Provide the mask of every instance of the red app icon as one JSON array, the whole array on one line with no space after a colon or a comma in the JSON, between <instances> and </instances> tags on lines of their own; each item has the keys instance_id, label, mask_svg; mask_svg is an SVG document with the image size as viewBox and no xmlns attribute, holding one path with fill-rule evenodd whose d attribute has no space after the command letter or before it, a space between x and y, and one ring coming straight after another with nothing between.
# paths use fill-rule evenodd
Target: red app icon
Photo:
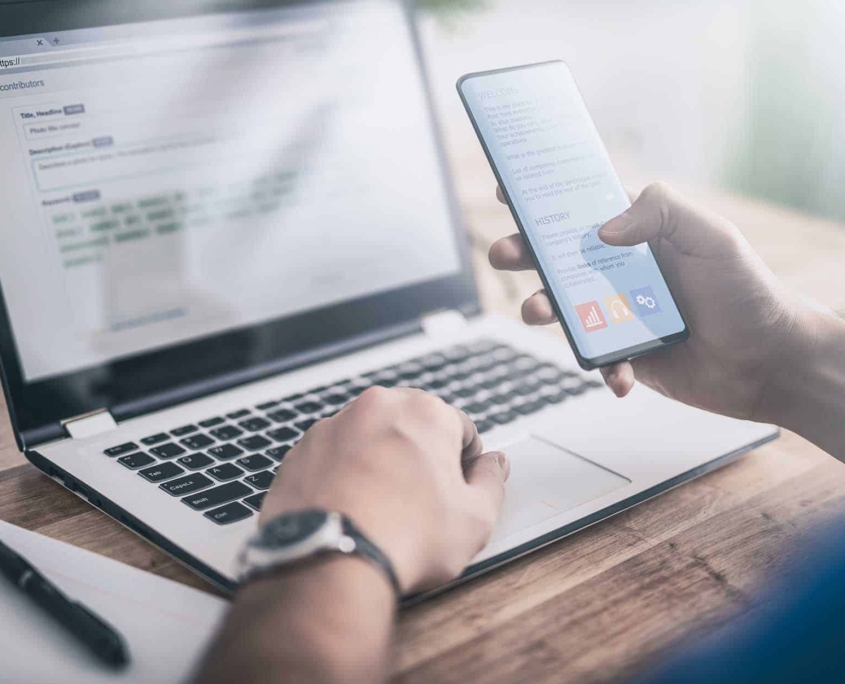
<instances>
[{"instance_id":1,"label":"red app icon","mask_svg":"<svg viewBox=\"0 0 845 684\"><path fill-rule=\"evenodd\" d=\"M590 332L607 327L607 323L597 301L590 302L575 306L576 311L586 332Z\"/></svg>"}]
</instances>

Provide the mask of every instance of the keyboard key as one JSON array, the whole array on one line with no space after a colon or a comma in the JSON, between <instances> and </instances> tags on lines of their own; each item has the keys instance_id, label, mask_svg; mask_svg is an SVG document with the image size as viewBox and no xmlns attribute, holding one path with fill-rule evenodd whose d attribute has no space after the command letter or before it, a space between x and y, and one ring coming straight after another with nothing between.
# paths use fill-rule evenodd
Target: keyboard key
<instances>
[{"instance_id":1,"label":"keyboard key","mask_svg":"<svg viewBox=\"0 0 845 684\"><path fill-rule=\"evenodd\" d=\"M257 451L271 446L272 442L268 439L260 435L254 435L249 437L243 438L238 440L238 444L242 447L250 451Z\"/></svg>"},{"instance_id":2,"label":"keyboard key","mask_svg":"<svg viewBox=\"0 0 845 684\"><path fill-rule=\"evenodd\" d=\"M495 414L488 417L496 423L501 425L506 424L514 420L519 416L514 412L510 411L507 411Z\"/></svg>"},{"instance_id":3,"label":"keyboard key","mask_svg":"<svg viewBox=\"0 0 845 684\"><path fill-rule=\"evenodd\" d=\"M487 401L482 401L469 404L463 408L468 413L482 414L489 409L491 405L491 403Z\"/></svg>"},{"instance_id":4,"label":"keyboard key","mask_svg":"<svg viewBox=\"0 0 845 684\"><path fill-rule=\"evenodd\" d=\"M277 401L267 401L256 406L256 409L264 411L268 410L278 405L280 403Z\"/></svg>"},{"instance_id":5,"label":"keyboard key","mask_svg":"<svg viewBox=\"0 0 845 684\"><path fill-rule=\"evenodd\" d=\"M215 440L207 435L203 434L198 434L180 440L181 443L191 449L196 450L206 448L215 442Z\"/></svg>"},{"instance_id":6,"label":"keyboard key","mask_svg":"<svg viewBox=\"0 0 845 684\"><path fill-rule=\"evenodd\" d=\"M196 425L190 425L186 425L176 429L170 431L173 436L179 437L190 434L199 430Z\"/></svg>"},{"instance_id":7,"label":"keyboard key","mask_svg":"<svg viewBox=\"0 0 845 684\"><path fill-rule=\"evenodd\" d=\"M246 498L242 501L257 511L259 511L263 502L266 492L260 492Z\"/></svg>"},{"instance_id":8,"label":"keyboard key","mask_svg":"<svg viewBox=\"0 0 845 684\"><path fill-rule=\"evenodd\" d=\"M247 507L237 502L233 502L204 513L205 517L220 525L233 523L250 517L253 513Z\"/></svg>"},{"instance_id":9,"label":"keyboard key","mask_svg":"<svg viewBox=\"0 0 845 684\"><path fill-rule=\"evenodd\" d=\"M147 466L155 462L155 459L143 452L137 452L117 458L119 462L126 467L133 470Z\"/></svg>"},{"instance_id":10,"label":"keyboard key","mask_svg":"<svg viewBox=\"0 0 845 684\"><path fill-rule=\"evenodd\" d=\"M477 355L483 354L497 348L499 345L491 340L485 339L481 339L469 344L468 346L472 352Z\"/></svg>"},{"instance_id":11,"label":"keyboard key","mask_svg":"<svg viewBox=\"0 0 845 684\"><path fill-rule=\"evenodd\" d=\"M292 447L288 445L281 446L269 449L264 453L274 459L275 461L280 462Z\"/></svg>"},{"instance_id":12,"label":"keyboard key","mask_svg":"<svg viewBox=\"0 0 845 684\"><path fill-rule=\"evenodd\" d=\"M522 415L529 415L535 413L540 410L546 405L544 401L531 401L514 407L515 411Z\"/></svg>"},{"instance_id":13,"label":"keyboard key","mask_svg":"<svg viewBox=\"0 0 845 684\"><path fill-rule=\"evenodd\" d=\"M444 366L447 362L446 358L441 354L435 353L436 354L431 354L418 359L417 362L430 372L435 372Z\"/></svg>"},{"instance_id":14,"label":"keyboard key","mask_svg":"<svg viewBox=\"0 0 845 684\"><path fill-rule=\"evenodd\" d=\"M510 364L515 368L524 371L532 371L541 365L536 359L526 355L520 355Z\"/></svg>"},{"instance_id":15,"label":"keyboard key","mask_svg":"<svg viewBox=\"0 0 845 684\"><path fill-rule=\"evenodd\" d=\"M277 441L282 442L290 441L301 436L299 432L289 427L281 427L267 432L268 436Z\"/></svg>"},{"instance_id":16,"label":"keyboard key","mask_svg":"<svg viewBox=\"0 0 845 684\"><path fill-rule=\"evenodd\" d=\"M248 476L243 480L257 489L267 490L270 487L274 478L274 474L266 469L265 471Z\"/></svg>"},{"instance_id":17,"label":"keyboard key","mask_svg":"<svg viewBox=\"0 0 845 684\"><path fill-rule=\"evenodd\" d=\"M209 449L208 453L221 460L226 460L234 458L244 453L243 449L233 444L224 444L219 446Z\"/></svg>"},{"instance_id":18,"label":"keyboard key","mask_svg":"<svg viewBox=\"0 0 845 684\"><path fill-rule=\"evenodd\" d=\"M267 417L279 423L287 422L297 417L298 413L291 409L284 408L268 413Z\"/></svg>"},{"instance_id":19,"label":"keyboard key","mask_svg":"<svg viewBox=\"0 0 845 684\"><path fill-rule=\"evenodd\" d=\"M185 467L191 470L198 470L212 465L214 461L212 458L205 454L197 452L198 453L189 454L178 459L178 462Z\"/></svg>"},{"instance_id":20,"label":"keyboard key","mask_svg":"<svg viewBox=\"0 0 845 684\"><path fill-rule=\"evenodd\" d=\"M223 417L214 417L198 422L199 426L206 428L214 427L221 424L225 422Z\"/></svg>"},{"instance_id":21,"label":"keyboard key","mask_svg":"<svg viewBox=\"0 0 845 684\"><path fill-rule=\"evenodd\" d=\"M570 395L565 391L561 391L554 394L548 395L543 397L545 402L552 404L556 404L560 403L565 400Z\"/></svg>"},{"instance_id":22,"label":"keyboard key","mask_svg":"<svg viewBox=\"0 0 845 684\"><path fill-rule=\"evenodd\" d=\"M488 400L497 405L502 405L506 404L510 402L511 398L506 392L502 394L494 395Z\"/></svg>"},{"instance_id":23,"label":"keyboard key","mask_svg":"<svg viewBox=\"0 0 845 684\"><path fill-rule=\"evenodd\" d=\"M324 397L323 398L325 402L333 406L340 406L348 402L350 398L347 394L331 394Z\"/></svg>"},{"instance_id":24,"label":"keyboard key","mask_svg":"<svg viewBox=\"0 0 845 684\"><path fill-rule=\"evenodd\" d=\"M157 483L175 477L184 473L184 469L171 462L165 462L139 471L139 475L143 477L150 482Z\"/></svg>"},{"instance_id":25,"label":"keyboard key","mask_svg":"<svg viewBox=\"0 0 845 684\"><path fill-rule=\"evenodd\" d=\"M128 442L104 450L104 454L110 457L120 456L120 455L137 450L139 448L137 444L133 442Z\"/></svg>"},{"instance_id":26,"label":"keyboard key","mask_svg":"<svg viewBox=\"0 0 845 684\"><path fill-rule=\"evenodd\" d=\"M243 483L239 482L232 482L209 489L199 493L190 495L182 499L185 504L196 510L205 510L254 493L251 489Z\"/></svg>"},{"instance_id":27,"label":"keyboard key","mask_svg":"<svg viewBox=\"0 0 845 684\"><path fill-rule=\"evenodd\" d=\"M264 429L270 426L273 423L263 418L255 417L238 423L240 426L250 432L256 432Z\"/></svg>"},{"instance_id":28,"label":"keyboard key","mask_svg":"<svg viewBox=\"0 0 845 684\"><path fill-rule=\"evenodd\" d=\"M312 426L317 422L317 419L308 419L295 423L296 428L300 430L301 432L305 432Z\"/></svg>"},{"instance_id":29,"label":"keyboard key","mask_svg":"<svg viewBox=\"0 0 845 684\"><path fill-rule=\"evenodd\" d=\"M140 441L145 445L150 446L169 440L168 434L164 433L159 433L141 439Z\"/></svg>"},{"instance_id":30,"label":"keyboard key","mask_svg":"<svg viewBox=\"0 0 845 684\"><path fill-rule=\"evenodd\" d=\"M227 425L210 431L210 434L219 440L224 441L230 440L240 436L244 432L239 428L231 425Z\"/></svg>"},{"instance_id":31,"label":"keyboard key","mask_svg":"<svg viewBox=\"0 0 845 684\"><path fill-rule=\"evenodd\" d=\"M491 420L484 420L476 421L476 425L477 431L481 434L486 432L493 428L495 425Z\"/></svg>"},{"instance_id":32,"label":"keyboard key","mask_svg":"<svg viewBox=\"0 0 845 684\"><path fill-rule=\"evenodd\" d=\"M228 418L234 420L245 417L250 415L250 411L247 409L242 409L226 414Z\"/></svg>"},{"instance_id":33,"label":"keyboard key","mask_svg":"<svg viewBox=\"0 0 845 684\"><path fill-rule=\"evenodd\" d=\"M159 458L164 459L168 459L186 453L186 449L175 443L170 443L150 449L150 452Z\"/></svg>"},{"instance_id":34,"label":"keyboard key","mask_svg":"<svg viewBox=\"0 0 845 684\"><path fill-rule=\"evenodd\" d=\"M250 471L258 471L273 465L272 461L267 457L260 454L251 454L237 461L238 464Z\"/></svg>"},{"instance_id":35,"label":"keyboard key","mask_svg":"<svg viewBox=\"0 0 845 684\"><path fill-rule=\"evenodd\" d=\"M319 412L324 407L320 403L309 401L307 402L303 402L294 406L295 409L301 413L307 414Z\"/></svg>"},{"instance_id":36,"label":"keyboard key","mask_svg":"<svg viewBox=\"0 0 845 684\"><path fill-rule=\"evenodd\" d=\"M373 384L376 385L387 388L391 388L396 386L399 381L395 378L384 377L380 377L375 379Z\"/></svg>"},{"instance_id":37,"label":"keyboard key","mask_svg":"<svg viewBox=\"0 0 845 684\"><path fill-rule=\"evenodd\" d=\"M292 403L304 397L305 395L301 393L297 393L284 398L282 402L288 403Z\"/></svg>"},{"instance_id":38,"label":"keyboard key","mask_svg":"<svg viewBox=\"0 0 845 684\"><path fill-rule=\"evenodd\" d=\"M560 381L564 376L558 368L550 364L543 364L537 369L536 374L541 380L547 383L555 383Z\"/></svg>"},{"instance_id":39,"label":"keyboard key","mask_svg":"<svg viewBox=\"0 0 845 684\"><path fill-rule=\"evenodd\" d=\"M236 479L245 473L242 469L230 463L225 463L208 469L206 473L215 479L221 481L226 481Z\"/></svg>"},{"instance_id":40,"label":"keyboard key","mask_svg":"<svg viewBox=\"0 0 845 684\"><path fill-rule=\"evenodd\" d=\"M462 345L457 345L442 352L443 356L452 363L459 363L469 357L471 353L469 349Z\"/></svg>"},{"instance_id":41,"label":"keyboard key","mask_svg":"<svg viewBox=\"0 0 845 684\"><path fill-rule=\"evenodd\" d=\"M191 493L203 489L212 485L213 481L206 476L200 473L196 473L161 484L159 487L173 496L179 496Z\"/></svg>"}]
</instances>

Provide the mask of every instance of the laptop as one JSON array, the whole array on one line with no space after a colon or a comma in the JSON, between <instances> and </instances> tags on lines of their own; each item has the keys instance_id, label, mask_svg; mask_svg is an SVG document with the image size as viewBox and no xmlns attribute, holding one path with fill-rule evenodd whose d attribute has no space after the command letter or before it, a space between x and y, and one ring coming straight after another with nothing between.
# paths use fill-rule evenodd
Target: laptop
<instances>
[{"instance_id":1,"label":"laptop","mask_svg":"<svg viewBox=\"0 0 845 684\"><path fill-rule=\"evenodd\" d=\"M778 436L774 427L729 419L680 405L640 386L625 401L614 398L596 373L582 372L564 340L505 319L483 314L425 79L411 7L397 0L349 0L342 2L166 2L41 0L0 4L0 287L0 356L8 408L19 447L31 462L50 477L225 590L235 589L234 561L241 546L255 530L263 498L287 452L316 421L332 415L371 385L419 387L468 412L489 448L507 451L513 466L503 508L490 543L473 560L462 579L472 577L710 471Z\"/></svg>"}]
</instances>

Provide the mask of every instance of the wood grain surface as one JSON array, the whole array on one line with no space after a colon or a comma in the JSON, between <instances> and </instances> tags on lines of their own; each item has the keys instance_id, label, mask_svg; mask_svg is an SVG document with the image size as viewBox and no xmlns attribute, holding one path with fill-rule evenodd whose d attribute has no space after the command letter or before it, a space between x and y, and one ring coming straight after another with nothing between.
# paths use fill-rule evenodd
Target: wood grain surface
<instances>
[{"instance_id":1,"label":"wood grain surface","mask_svg":"<svg viewBox=\"0 0 845 684\"><path fill-rule=\"evenodd\" d=\"M794 549L810 529L845 510L845 466L791 433L785 433L781 439L722 469L402 613L396 648L395 680L401 682L620 682L687 638L694 639L766 599L764 591L794 558ZM4 407L0 419L0 519L193 586L210 589L203 581L156 549L39 473L18 453ZM736 221L775 272L791 285L836 309L845 309L845 290L834 283L845 248L845 227L740 198L694 190L693 196ZM487 173L474 158L458 162L479 172L461 174L460 191L469 225L484 304L488 310L516 316L521 299L539 286L534 274L495 274L486 264L486 252L491 240L514 231L506 211L495 202Z\"/></svg>"}]
</instances>

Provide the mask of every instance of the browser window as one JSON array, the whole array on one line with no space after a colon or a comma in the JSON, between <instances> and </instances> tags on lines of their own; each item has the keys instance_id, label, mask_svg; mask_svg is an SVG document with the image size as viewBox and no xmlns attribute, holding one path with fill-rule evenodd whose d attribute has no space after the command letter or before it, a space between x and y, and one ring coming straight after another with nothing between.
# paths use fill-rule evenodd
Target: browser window
<instances>
[{"instance_id":1,"label":"browser window","mask_svg":"<svg viewBox=\"0 0 845 684\"><path fill-rule=\"evenodd\" d=\"M144 351L459 272L460 264L425 95L405 16L398 2L373 2L331 3L23 37L0 41L0 216L4 247L0 252L0 276L26 380L38 380ZM378 42L361 40L361 35L379 35Z\"/></svg>"}]
</instances>

